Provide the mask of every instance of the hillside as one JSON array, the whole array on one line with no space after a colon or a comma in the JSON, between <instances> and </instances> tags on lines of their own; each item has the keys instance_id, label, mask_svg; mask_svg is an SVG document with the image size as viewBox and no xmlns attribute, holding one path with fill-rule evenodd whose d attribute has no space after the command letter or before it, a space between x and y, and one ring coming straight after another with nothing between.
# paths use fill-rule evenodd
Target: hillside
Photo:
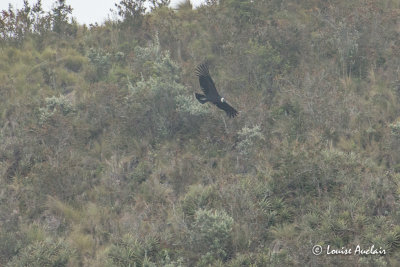
<instances>
[{"instance_id":1,"label":"hillside","mask_svg":"<svg viewBox=\"0 0 400 267\"><path fill-rule=\"evenodd\" d=\"M337 266L400 266L400 0L274 1L210 0L195 10L187 0L175 9L168 8L168 0L122 0L114 7L117 17L100 25L80 25L73 18L73 8L64 0L57 0L52 11L44 12L40 2L18 10L11 8L0 13L0 266ZM224 112L210 104L200 105L193 94L201 91L195 72L196 66L205 61L210 63L210 72L219 91L240 113L235 119L228 118ZM360 255L353 252L357 245L366 250L373 246L386 255ZM329 247L336 250L353 249L350 255L327 255ZM319 244L323 250L321 255L314 255L312 249Z\"/></svg>"}]
</instances>

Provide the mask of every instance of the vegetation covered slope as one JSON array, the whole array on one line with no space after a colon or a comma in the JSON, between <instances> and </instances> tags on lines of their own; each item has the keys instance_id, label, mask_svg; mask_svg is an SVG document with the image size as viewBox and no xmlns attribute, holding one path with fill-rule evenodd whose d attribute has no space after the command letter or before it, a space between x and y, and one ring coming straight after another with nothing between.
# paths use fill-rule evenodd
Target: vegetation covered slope
<instances>
[{"instance_id":1,"label":"vegetation covered slope","mask_svg":"<svg viewBox=\"0 0 400 267\"><path fill-rule=\"evenodd\" d=\"M10 8L0 14L0 266L322 266L398 266L400 262L400 117L400 2L396 0L275 1L211 0L196 10L189 2L182 3L176 10L167 7L168 1L151 1L149 12L145 12L145 0L124 0L116 5L116 18L101 25L80 25L71 18L72 8L63 0L58 0L51 11L44 13L40 3L17 10ZM193 96L200 90L194 71L196 66L206 60L210 62L212 75L219 91L241 112L236 119L228 119L223 112L209 105L200 105ZM380 247L386 251L385 256L369 255L314 256L311 250L314 245L333 248Z\"/></svg>"}]
</instances>

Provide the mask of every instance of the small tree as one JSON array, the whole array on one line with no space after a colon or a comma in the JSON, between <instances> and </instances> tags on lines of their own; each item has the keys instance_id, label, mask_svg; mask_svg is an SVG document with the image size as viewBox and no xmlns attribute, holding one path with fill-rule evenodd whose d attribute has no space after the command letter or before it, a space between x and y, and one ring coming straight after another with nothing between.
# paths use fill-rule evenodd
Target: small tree
<instances>
[{"instance_id":1,"label":"small tree","mask_svg":"<svg viewBox=\"0 0 400 267\"><path fill-rule=\"evenodd\" d=\"M139 25L146 10L145 4L146 0L123 0L118 3L120 4L114 4L117 9L117 14L122 18L122 22L123 22L128 25Z\"/></svg>"},{"instance_id":2,"label":"small tree","mask_svg":"<svg viewBox=\"0 0 400 267\"><path fill-rule=\"evenodd\" d=\"M66 4L66 0L57 0L55 7L52 9L53 25L53 31L57 33L62 34L70 33L70 26L68 17L72 14L72 12L73 8L69 5Z\"/></svg>"}]
</instances>

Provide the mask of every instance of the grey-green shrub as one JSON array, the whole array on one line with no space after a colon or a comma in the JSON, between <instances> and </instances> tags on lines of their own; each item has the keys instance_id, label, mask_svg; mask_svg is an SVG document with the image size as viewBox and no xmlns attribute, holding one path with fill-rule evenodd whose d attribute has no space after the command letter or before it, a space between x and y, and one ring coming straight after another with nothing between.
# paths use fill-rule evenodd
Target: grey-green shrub
<instances>
[{"instance_id":1,"label":"grey-green shrub","mask_svg":"<svg viewBox=\"0 0 400 267\"><path fill-rule=\"evenodd\" d=\"M227 214L224 210L212 210L198 209L195 214L195 219L192 225L190 235L191 246L193 250L201 254L201 262L207 262L211 263L212 261L220 259L225 260L231 253L231 249L232 229L234 221L232 217Z\"/></svg>"},{"instance_id":2,"label":"grey-green shrub","mask_svg":"<svg viewBox=\"0 0 400 267\"><path fill-rule=\"evenodd\" d=\"M54 96L45 98L45 100L46 106L42 108L39 108L39 123L42 124L57 111L57 108L61 111L63 115L67 115L69 113L74 111L74 107L69 99L62 95L58 97Z\"/></svg>"},{"instance_id":3,"label":"grey-green shrub","mask_svg":"<svg viewBox=\"0 0 400 267\"><path fill-rule=\"evenodd\" d=\"M247 156L255 147L258 141L264 140L264 136L261 132L261 127L257 125L252 128L247 127L243 127L238 133L240 137L241 141L238 143L237 148L238 149L240 154Z\"/></svg>"}]
</instances>

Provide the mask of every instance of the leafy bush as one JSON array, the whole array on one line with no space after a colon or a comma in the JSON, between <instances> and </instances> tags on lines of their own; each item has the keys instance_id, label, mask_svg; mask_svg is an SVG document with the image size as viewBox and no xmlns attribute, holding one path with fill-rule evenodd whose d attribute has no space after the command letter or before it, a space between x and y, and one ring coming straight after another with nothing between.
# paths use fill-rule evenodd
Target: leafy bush
<instances>
[{"instance_id":1,"label":"leafy bush","mask_svg":"<svg viewBox=\"0 0 400 267\"><path fill-rule=\"evenodd\" d=\"M85 61L85 59L81 56L76 56L78 55L72 56L71 55L64 59L64 66L68 69L74 72L79 72L82 68Z\"/></svg>"},{"instance_id":2,"label":"leafy bush","mask_svg":"<svg viewBox=\"0 0 400 267\"><path fill-rule=\"evenodd\" d=\"M123 238L119 239L116 243L112 245L108 253L108 257L112 266L139 266L137 267L146 266L156 266L154 262L150 261L153 259L154 260L157 254L159 249L159 245L157 239L149 238L142 242L139 241L130 235L125 235Z\"/></svg>"},{"instance_id":3,"label":"leafy bush","mask_svg":"<svg viewBox=\"0 0 400 267\"><path fill-rule=\"evenodd\" d=\"M219 259L226 260L231 253L231 246L233 219L225 211L198 209L195 214L195 219L191 226L190 239L191 246L194 250L196 252L201 254L200 262L203 264L207 264Z\"/></svg>"},{"instance_id":4,"label":"leafy bush","mask_svg":"<svg viewBox=\"0 0 400 267\"><path fill-rule=\"evenodd\" d=\"M390 128L393 136L396 136L394 137L399 138L400 136L400 122L396 121L398 122L395 122L389 125Z\"/></svg>"},{"instance_id":5,"label":"leafy bush","mask_svg":"<svg viewBox=\"0 0 400 267\"><path fill-rule=\"evenodd\" d=\"M218 196L216 191L214 187L210 186L193 185L189 189L182 201L182 209L184 214L191 223L195 218L196 211L200 209L213 208L213 203L218 201Z\"/></svg>"},{"instance_id":6,"label":"leafy bush","mask_svg":"<svg viewBox=\"0 0 400 267\"><path fill-rule=\"evenodd\" d=\"M197 100L195 100L194 96L189 96L185 95L181 94L183 95L179 95L175 98L177 106L177 110L182 113L184 114L188 114L194 116L199 116L203 115L208 114L210 113L210 109L205 105L200 104Z\"/></svg>"},{"instance_id":7,"label":"leafy bush","mask_svg":"<svg viewBox=\"0 0 400 267\"><path fill-rule=\"evenodd\" d=\"M74 111L74 108L70 100L68 99L64 96L60 95L59 97L53 96L54 97L49 97L45 99L46 106L43 108L39 108L39 123L42 124L57 112L57 108L59 108L61 113L65 116L69 113Z\"/></svg>"},{"instance_id":8,"label":"leafy bush","mask_svg":"<svg viewBox=\"0 0 400 267\"><path fill-rule=\"evenodd\" d=\"M240 137L241 141L238 143L237 148L238 149L240 154L247 156L249 155L250 151L254 151L254 149L257 144L257 142L264 140L264 136L261 132L260 126L257 125L252 128L244 127L237 133Z\"/></svg>"},{"instance_id":9,"label":"leafy bush","mask_svg":"<svg viewBox=\"0 0 400 267\"><path fill-rule=\"evenodd\" d=\"M104 79L104 78L108 73L111 68L111 54L103 51L104 50L91 48L88 53L87 57L88 57L90 63L95 67L97 76L100 79Z\"/></svg>"},{"instance_id":10,"label":"leafy bush","mask_svg":"<svg viewBox=\"0 0 400 267\"><path fill-rule=\"evenodd\" d=\"M180 121L177 112L177 103L176 99L183 99L182 95L186 94L187 90L180 82L179 67L170 57L169 52L163 53L160 51L156 39L156 43L147 48L137 47L135 50L137 54L137 60L135 64L135 69L141 69L142 79L133 86L129 81L128 87L131 94L127 97L128 102L131 107L128 112L132 115L131 119L136 121L132 124L142 129L149 129L156 137L156 139L170 137L174 128L179 127ZM142 111L148 117L146 122L136 115L138 111ZM148 104L145 107L143 103Z\"/></svg>"}]
</instances>

